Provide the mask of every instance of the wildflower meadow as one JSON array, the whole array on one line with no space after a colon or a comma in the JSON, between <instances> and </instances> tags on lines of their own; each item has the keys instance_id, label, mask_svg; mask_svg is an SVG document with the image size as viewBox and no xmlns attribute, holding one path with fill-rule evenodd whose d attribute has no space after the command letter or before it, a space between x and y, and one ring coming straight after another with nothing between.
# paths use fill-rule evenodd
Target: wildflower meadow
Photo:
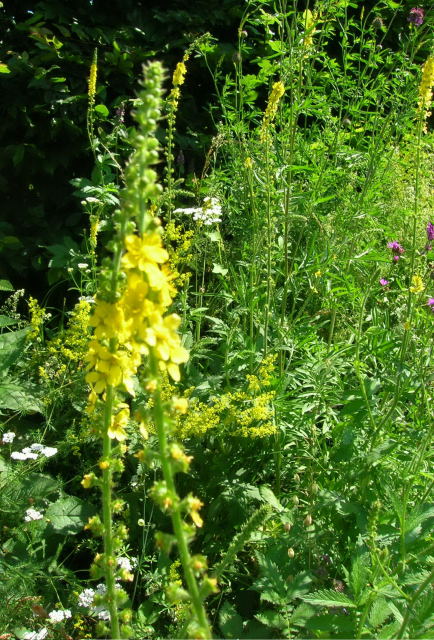
<instances>
[{"instance_id":1,"label":"wildflower meadow","mask_svg":"<svg viewBox=\"0 0 434 640\"><path fill-rule=\"evenodd\" d=\"M376 639L434 638L434 368L434 163L434 8L429 0L415 7L405 0L258 0L160 4L91 2L63 3L43 0L14 7L1 2L0 76L3 87L3 213L0 226L0 640L364 638Z\"/></svg>"}]
</instances>

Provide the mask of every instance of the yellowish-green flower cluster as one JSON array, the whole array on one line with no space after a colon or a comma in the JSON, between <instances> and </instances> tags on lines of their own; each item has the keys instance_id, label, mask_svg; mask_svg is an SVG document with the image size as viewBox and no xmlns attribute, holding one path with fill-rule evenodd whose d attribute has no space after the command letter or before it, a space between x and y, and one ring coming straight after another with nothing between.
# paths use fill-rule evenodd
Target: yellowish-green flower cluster
<instances>
[{"instance_id":1,"label":"yellowish-green flower cluster","mask_svg":"<svg viewBox=\"0 0 434 640\"><path fill-rule=\"evenodd\" d=\"M422 69L422 77L419 89L419 99L418 104L420 112L421 110L423 120L425 121L432 115L430 110L432 99L432 92L434 84L434 56L430 56L425 62ZM424 129L426 132L426 124Z\"/></svg>"},{"instance_id":2,"label":"yellowish-green flower cluster","mask_svg":"<svg viewBox=\"0 0 434 640\"><path fill-rule=\"evenodd\" d=\"M276 433L276 426L274 422L274 412L273 403L275 396L275 391L269 390L274 370L275 356L269 356L263 360L257 376L251 375L246 376L247 382L247 389L224 394L212 399L212 404L191 400L186 414L178 417L175 430L179 437L183 439L193 436L200 437L206 434L209 430L218 429L221 434L242 437L267 437Z\"/></svg>"},{"instance_id":3,"label":"yellowish-green flower cluster","mask_svg":"<svg viewBox=\"0 0 434 640\"><path fill-rule=\"evenodd\" d=\"M164 233L164 237L169 256L169 264L173 279L173 284L178 287L181 287L188 283L191 276L191 272L182 270L191 262L193 256L191 252L192 238L194 234L193 230L184 231L181 225L177 225L172 219L167 225Z\"/></svg>"},{"instance_id":4,"label":"yellowish-green flower cluster","mask_svg":"<svg viewBox=\"0 0 434 640\"><path fill-rule=\"evenodd\" d=\"M412 276L412 284L409 289L411 293L417 294L422 292L425 290L425 286L421 277L421 276L416 274Z\"/></svg>"},{"instance_id":5,"label":"yellowish-green flower cluster","mask_svg":"<svg viewBox=\"0 0 434 640\"><path fill-rule=\"evenodd\" d=\"M264 115L261 127L260 138L262 142L267 139L268 133L270 126L274 120L276 115L279 103L285 91L285 87L281 81L278 81L273 84L272 90L269 97L267 106Z\"/></svg>"},{"instance_id":6,"label":"yellowish-green flower cluster","mask_svg":"<svg viewBox=\"0 0 434 640\"><path fill-rule=\"evenodd\" d=\"M72 312L69 320L67 329L62 333L47 343L47 356L43 365L39 366L39 374L42 379L57 380L67 371L72 367L75 369L80 366L87 352L88 346L88 333L89 318L91 306L89 302L85 300L81 300L75 306Z\"/></svg>"},{"instance_id":7,"label":"yellowish-green flower cluster","mask_svg":"<svg viewBox=\"0 0 434 640\"><path fill-rule=\"evenodd\" d=\"M317 19L317 15L307 8L302 15L302 20L304 28L303 47L306 49L310 49L313 44L313 37L316 31L315 26Z\"/></svg>"},{"instance_id":8,"label":"yellowish-green flower cluster","mask_svg":"<svg viewBox=\"0 0 434 640\"><path fill-rule=\"evenodd\" d=\"M93 59L90 68L88 83L88 94L89 100L93 102L96 92L97 70L97 51L95 48Z\"/></svg>"},{"instance_id":9,"label":"yellowish-green flower cluster","mask_svg":"<svg viewBox=\"0 0 434 640\"><path fill-rule=\"evenodd\" d=\"M28 338L34 340L34 339L41 338L41 334L44 322L51 317L49 313L47 313L45 309L40 306L37 300L32 297L29 297L28 304L30 315L30 321L31 329L28 334Z\"/></svg>"}]
</instances>

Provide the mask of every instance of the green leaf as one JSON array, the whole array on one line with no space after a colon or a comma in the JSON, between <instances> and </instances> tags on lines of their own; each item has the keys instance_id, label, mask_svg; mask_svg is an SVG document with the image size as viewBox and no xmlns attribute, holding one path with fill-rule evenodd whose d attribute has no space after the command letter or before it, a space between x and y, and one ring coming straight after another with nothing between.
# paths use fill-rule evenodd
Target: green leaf
<instances>
[{"instance_id":1,"label":"green leaf","mask_svg":"<svg viewBox=\"0 0 434 640\"><path fill-rule=\"evenodd\" d=\"M5 74L9 74L11 71L5 63L0 63L0 73Z\"/></svg>"},{"instance_id":2,"label":"green leaf","mask_svg":"<svg viewBox=\"0 0 434 640\"><path fill-rule=\"evenodd\" d=\"M106 117L109 115L109 111L107 107L105 105L101 104L94 107L94 110L101 115L101 116Z\"/></svg>"},{"instance_id":3,"label":"green leaf","mask_svg":"<svg viewBox=\"0 0 434 640\"><path fill-rule=\"evenodd\" d=\"M280 512L284 510L283 506L279 502L271 489L265 485L260 485L259 490L260 498L266 503L270 505Z\"/></svg>"},{"instance_id":4,"label":"green leaf","mask_svg":"<svg viewBox=\"0 0 434 640\"><path fill-rule=\"evenodd\" d=\"M19 321L15 318L12 318L8 316L2 315L0 315L0 328L3 328L17 323Z\"/></svg>"},{"instance_id":5,"label":"green leaf","mask_svg":"<svg viewBox=\"0 0 434 640\"><path fill-rule=\"evenodd\" d=\"M242 634L243 628L243 622L241 616L236 611L234 607L226 600L220 610L219 617L219 626L225 638L238 638Z\"/></svg>"},{"instance_id":6,"label":"green leaf","mask_svg":"<svg viewBox=\"0 0 434 640\"><path fill-rule=\"evenodd\" d=\"M15 290L11 283L7 280L3 279L0 279L0 291L13 291Z\"/></svg>"},{"instance_id":7,"label":"green leaf","mask_svg":"<svg viewBox=\"0 0 434 640\"><path fill-rule=\"evenodd\" d=\"M36 473L29 473L22 479L21 484L27 495L31 496L33 498L46 498L59 490L59 482L55 479L48 475Z\"/></svg>"},{"instance_id":8,"label":"green leaf","mask_svg":"<svg viewBox=\"0 0 434 640\"><path fill-rule=\"evenodd\" d=\"M380 626L383 625L387 618L391 615L391 611L386 600L380 597L375 600L371 608L369 615L369 624L375 629Z\"/></svg>"},{"instance_id":9,"label":"green leaf","mask_svg":"<svg viewBox=\"0 0 434 640\"><path fill-rule=\"evenodd\" d=\"M276 610L268 609L263 611L262 611L255 616L256 619L263 624L269 627L277 629L286 629L288 625L286 618Z\"/></svg>"},{"instance_id":10,"label":"green leaf","mask_svg":"<svg viewBox=\"0 0 434 640\"><path fill-rule=\"evenodd\" d=\"M82 530L89 517L94 513L93 507L74 496L67 496L56 501L48 508L45 515L49 520L54 530L62 535L71 534L76 534Z\"/></svg>"},{"instance_id":11,"label":"green leaf","mask_svg":"<svg viewBox=\"0 0 434 640\"><path fill-rule=\"evenodd\" d=\"M33 395L31 387L27 387L20 383L9 380L4 381L0 381L0 408L15 411L32 413L33 412L38 412L42 413L43 407L42 403L38 398Z\"/></svg>"},{"instance_id":12,"label":"green leaf","mask_svg":"<svg viewBox=\"0 0 434 640\"><path fill-rule=\"evenodd\" d=\"M357 605L349 597L342 593L327 589L320 590L302 597L304 601L314 605L333 607L348 607L353 608Z\"/></svg>"}]
</instances>

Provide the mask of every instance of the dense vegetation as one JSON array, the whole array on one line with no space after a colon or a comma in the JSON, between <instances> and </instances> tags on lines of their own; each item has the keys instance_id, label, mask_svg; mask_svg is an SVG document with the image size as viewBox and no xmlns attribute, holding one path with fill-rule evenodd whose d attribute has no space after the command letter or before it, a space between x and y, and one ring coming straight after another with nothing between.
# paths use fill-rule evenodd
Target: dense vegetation
<instances>
[{"instance_id":1,"label":"dense vegetation","mask_svg":"<svg viewBox=\"0 0 434 640\"><path fill-rule=\"evenodd\" d=\"M100 0L65 3L46 1L2 8L2 176L0 354L0 602L0 637L24 640L103 638L434 638L432 332L434 312L434 236L431 110L434 69L433 9L391 1L317 0L314 4L265 0L186 4L177 0L170 10L127 0L108 11Z\"/></svg>"}]
</instances>

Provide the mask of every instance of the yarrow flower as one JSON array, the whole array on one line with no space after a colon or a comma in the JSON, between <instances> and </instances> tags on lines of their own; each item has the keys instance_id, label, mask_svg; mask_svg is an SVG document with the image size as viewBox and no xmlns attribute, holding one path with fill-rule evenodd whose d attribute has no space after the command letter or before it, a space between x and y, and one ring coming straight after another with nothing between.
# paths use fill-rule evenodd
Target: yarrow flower
<instances>
[{"instance_id":1,"label":"yarrow flower","mask_svg":"<svg viewBox=\"0 0 434 640\"><path fill-rule=\"evenodd\" d=\"M32 459L34 460L38 459L40 455L46 457L51 457L57 453L58 449L54 447L47 447L39 443L35 443L28 447L23 448L22 451L11 452L11 459L22 460Z\"/></svg>"},{"instance_id":2,"label":"yarrow flower","mask_svg":"<svg viewBox=\"0 0 434 640\"><path fill-rule=\"evenodd\" d=\"M181 213L185 215L192 215L194 221L202 223L207 226L221 222L222 211L221 206L217 198L213 197L206 197L203 202L203 206L195 208L179 208L175 210L175 213Z\"/></svg>"},{"instance_id":3,"label":"yarrow flower","mask_svg":"<svg viewBox=\"0 0 434 640\"><path fill-rule=\"evenodd\" d=\"M24 518L25 521L28 522L43 519L43 513L40 512L32 508L30 508L26 510L26 514Z\"/></svg>"},{"instance_id":4,"label":"yarrow flower","mask_svg":"<svg viewBox=\"0 0 434 640\"><path fill-rule=\"evenodd\" d=\"M78 599L78 605L84 607L90 607L92 604L94 599L95 593L94 589L88 588L87 588L79 594Z\"/></svg>"},{"instance_id":5,"label":"yarrow flower","mask_svg":"<svg viewBox=\"0 0 434 640\"><path fill-rule=\"evenodd\" d=\"M410 9L407 19L408 22L417 26L421 26L423 24L425 16L425 12L423 8L417 8L419 7Z\"/></svg>"},{"instance_id":6,"label":"yarrow flower","mask_svg":"<svg viewBox=\"0 0 434 640\"><path fill-rule=\"evenodd\" d=\"M16 434L13 432L4 432L6 433L2 434L2 443L4 444L8 444L12 443L14 439Z\"/></svg>"},{"instance_id":7,"label":"yarrow flower","mask_svg":"<svg viewBox=\"0 0 434 640\"><path fill-rule=\"evenodd\" d=\"M48 615L50 622L54 623L61 622L66 619L67 619L71 618L72 614L70 610L66 609L65 610L59 609L60 610L55 610L49 613Z\"/></svg>"},{"instance_id":8,"label":"yarrow flower","mask_svg":"<svg viewBox=\"0 0 434 640\"><path fill-rule=\"evenodd\" d=\"M48 630L45 626L44 628L42 628L37 632L25 632L23 636L22 637L23 640L44 640L48 634Z\"/></svg>"}]
</instances>

